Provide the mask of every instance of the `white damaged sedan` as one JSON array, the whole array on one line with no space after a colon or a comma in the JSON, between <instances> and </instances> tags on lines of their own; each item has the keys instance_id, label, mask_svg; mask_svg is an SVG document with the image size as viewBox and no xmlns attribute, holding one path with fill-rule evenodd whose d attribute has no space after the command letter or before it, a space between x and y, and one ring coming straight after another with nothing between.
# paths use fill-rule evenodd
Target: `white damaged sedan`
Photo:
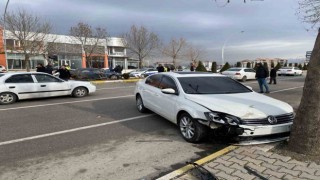
<instances>
[{"instance_id":1,"label":"white damaged sedan","mask_svg":"<svg viewBox=\"0 0 320 180\"><path fill-rule=\"evenodd\" d=\"M65 81L59 78L53 76L46 73L30 72L20 72L16 73L6 73L0 74L0 104L10 104L15 102L18 100L36 98L40 98L58 96L62 96L71 95L75 97L83 97L87 95L96 91L96 86L89 82L81 81L72 81L74 80Z\"/></svg>"},{"instance_id":2,"label":"white damaged sedan","mask_svg":"<svg viewBox=\"0 0 320 180\"><path fill-rule=\"evenodd\" d=\"M148 109L160 115L179 126L180 132L186 141L194 143L198 142L208 135L209 129L217 134L230 137L239 141L250 140L250 143L259 138L259 143L272 142L287 139L293 122L294 116L293 109L289 104L255 92L250 88L228 77L219 74L190 72L171 72L152 75L147 78L137 82L135 90L136 102L136 106L140 112L146 112Z\"/></svg>"}]
</instances>

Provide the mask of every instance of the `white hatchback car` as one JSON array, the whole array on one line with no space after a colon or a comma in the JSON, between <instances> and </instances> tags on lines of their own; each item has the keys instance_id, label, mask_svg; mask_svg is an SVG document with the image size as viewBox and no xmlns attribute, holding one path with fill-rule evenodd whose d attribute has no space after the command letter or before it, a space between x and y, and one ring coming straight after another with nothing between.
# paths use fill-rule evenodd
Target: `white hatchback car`
<instances>
[{"instance_id":1,"label":"white hatchback car","mask_svg":"<svg viewBox=\"0 0 320 180\"><path fill-rule=\"evenodd\" d=\"M259 143L278 141L286 139L290 130L294 117L293 109L289 104L255 92L248 87L237 81L219 74L192 72L169 72L163 73L155 74L137 82L135 90L136 103L137 109L141 112L146 112L148 109L162 116L178 126L183 137L186 141L194 143L199 141L208 135L210 129L217 134L225 136L230 136L237 140L244 140L265 137L264 141L260 139Z\"/></svg>"},{"instance_id":2,"label":"white hatchback car","mask_svg":"<svg viewBox=\"0 0 320 180\"><path fill-rule=\"evenodd\" d=\"M6 73L0 74L0 104L9 104L13 103L18 100L36 98L59 96L71 95L75 97L83 97L87 95L96 91L96 86L89 82L81 81L72 81L74 80L65 81L61 79L45 73L27 72L19 73Z\"/></svg>"},{"instance_id":3,"label":"white hatchback car","mask_svg":"<svg viewBox=\"0 0 320 180\"><path fill-rule=\"evenodd\" d=\"M279 76L284 75L292 75L294 76L299 75L301 76L303 72L303 71L296 67L284 67L280 68L277 72L278 77Z\"/></svg>"},{"instance_id":4,"label":"white hatchback car","mask_svg":"<svg viewBox=\"0 0 320 180\"><path fill-rule=\"evenodd\" d=\"M230 68L226 70L221 73L221 74L225 75L234 79L243 81L255 79L255 77L256 73L254 69L250 68Z\"/></svg>"}]
</instances>

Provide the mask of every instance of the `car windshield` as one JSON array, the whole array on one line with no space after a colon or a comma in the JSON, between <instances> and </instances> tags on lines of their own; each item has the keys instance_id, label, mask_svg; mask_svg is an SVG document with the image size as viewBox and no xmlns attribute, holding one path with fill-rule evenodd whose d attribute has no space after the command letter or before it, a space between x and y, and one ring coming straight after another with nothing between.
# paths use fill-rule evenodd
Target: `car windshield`
<instances>
[{"instance_id":1,"label":"car windshield","mask_svg":"<svg viewBox=\"0 0 320 180\"><path fill-rule=\"evenodd\" d=\"M215 77L209 76L211 77L179 77L178 79L185 93L190 94L226 94L241 93L245 93L252 92L250 89L238 82L230 78L226 77Z\"/></svg>"},{"instance_id":2,"label":"car windshield","mask_svg":"<svg viewBox=\"0 0 320 180\"><path fill-rule=\"evenodd\" d=\"M242 69L240 68L232 68L230 69L225 70L227 71L240 71Z\"/></svg>"}]
</instances>

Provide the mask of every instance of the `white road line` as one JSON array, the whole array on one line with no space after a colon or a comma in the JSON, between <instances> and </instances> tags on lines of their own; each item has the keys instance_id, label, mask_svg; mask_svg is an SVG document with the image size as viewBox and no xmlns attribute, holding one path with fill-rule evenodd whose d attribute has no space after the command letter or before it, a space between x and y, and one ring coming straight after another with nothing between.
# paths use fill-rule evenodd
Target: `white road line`
<instances>
[{"instance_id":1,"label":"white road line","mask_svg":"<svg viewBox=\"0 0 320 180\"><path fill-rule=\"evenodd\" d=\"M275 93L285 91L296 89L305 87L303 86L297 86L299 87L295 87L284 89L279 90L275 91L271 91L270 93Z\"/></svg>"},{"instance_id":2,"label":"white road line","mask_svg":"<svg viewBox=\"0 0 320 180\"><path fill-rule=\"evenodd\" d=\"M122 89L134 87L136 86L127 86L125 87L120 87L106 88L101 88L97 89L97 91L100 90L110 89L108 90L116 89Z\"/></svg>"},{"instance_id":3,"label":"white road line","mask_svg":"<svg viewBox=\"0 0 320 180\"><path fill-rule=\"evenodd\" d=\"M142 118L153 116L155 114L148 114L150 115L145 115L128 118L120 120L118 120L110 122L98 124L87 126L77 128L61 131L45 134L34 136L18 139L8 141L0 142L0 146L17 143L41 138L52 136L69 133L78 131L88 129L104 126L113 124L120 123L128 121L130 121Z\"/></svg>"},{"instance_id":4,"label":"white road line","mask_svg":"<svg viewBox=\"0 0 320 180\"><path fill-rule=\"evenodd\" d=\"M135 95L128 95L124 96L111 97L105 98L94 99L84 100L76 101L62 102L58 103L46 104L30 106L19 107L11 108L0 109L0 111L15 110L19 109L23 109L39 107L51 106L65 104L79 103L84 102L96 101L103 100L116 99L129 97L133 97Z\"/></svg>"}]
</instances>

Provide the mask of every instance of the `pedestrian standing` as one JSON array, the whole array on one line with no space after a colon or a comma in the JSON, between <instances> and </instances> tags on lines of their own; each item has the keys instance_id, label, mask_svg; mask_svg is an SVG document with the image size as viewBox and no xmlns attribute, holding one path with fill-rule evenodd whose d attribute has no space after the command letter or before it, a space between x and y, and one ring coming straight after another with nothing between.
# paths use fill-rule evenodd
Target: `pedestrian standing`
<instances>
[{"instance_id":1,"label":"pedestrian standing","mask_svg":"<svg viewBox=\"0 0 320 180\"><path fill-rule=\"evenodd\" d=\"M46 72L46 68L42 65L44 64L38 63L36 68L36 72Z\"/></svg>"},{"instance_id":2,"label":"pedestrian standing","mask_svg":"<svg viewBox=\"0 0 320 180\"><path fill-rule=\"evenodd\" d=\"M64 65L63 64L60 68L60 69L57 70L56 73L59 72L59 78L60 78L67 81L70 79L71 75L69 69L68 71Z\"/></svg>"},{"instance_id":3,"label":"pedestrian standing","mask_svg":"<svg viewBox=\"0 0 320 180\"><path fill-rule=\"evenodd\" d=\"M53 72L52 74L53 71L53 68L51 63L48 63L47 67L46 65L46 73L51 74L52 76Z\"/></svg>"},{"instance_id":4,"label":"pedestrian standing","mask_svg":"<svg viewBox=\"0 0 320 180\"><path fill-rule=\"evenodd\" d=\"M260 63L257 63L256 75L255 76L259 84L260 92L258 93L264 93L263 87L265 87L266 90L265 93L269 93L269 88L266 81L266 78L269 77L269 73L267 69Z\"/></svg>"},{"instance_id":5,"label":"pedestrian standing","mask_svg":"<svg viewBox=\"0 0 320 180\"><path fill-rule=\"evenodd\" d=\"M277 73L276 75L276 70L273 65L272 67L271 65L270 76L270 80L269 84L272 84L273 81L275 85L277 83L276 80Z\"/></svg>"},{"instance_id":6,"label":"pedestrian standing","mask_svg":"<svg viewBox=\"0 0 320 180\"><path fill-rule=\"evenodd\" d=\"M162 64L159 64L157 68L158 72L164 72L164 66L163 68Z\"/></svg>"}]
</instances>

